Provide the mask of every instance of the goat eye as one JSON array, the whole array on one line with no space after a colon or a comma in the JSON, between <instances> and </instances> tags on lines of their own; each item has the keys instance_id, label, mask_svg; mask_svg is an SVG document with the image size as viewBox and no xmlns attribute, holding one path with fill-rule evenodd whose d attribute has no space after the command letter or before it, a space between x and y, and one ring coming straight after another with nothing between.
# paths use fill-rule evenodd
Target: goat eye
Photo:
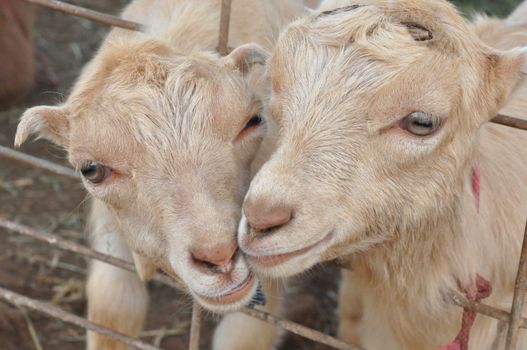
<instances>
[{"instance_id":1,"label":"goat eye","mask_svg":"<svg viewBox=\"0 0 527 350\"><path fill-rule=\"evenodd\" d=\"M431 135L438 130L441 125L441 120L438 118L427 114L423 112L413 112L401 120L400 125L402 129L407 131L414 135L422 137Z\"/></svg>"},{"instance_id":2,"label":"goat eye","mask_svg":"<svg viewBox=\"0 0 527 350\"><path fill-rule=\"evenodd\" d=\"M255 115L248 121L244 128L244 130L255 127L261 124L262 122L262 117L259 115Z\"/></svg>"},{"instance_id":3,"label":"goat eye","mask_svg":"<svg viewBox=\"0 0 527 350\"><path fill-rule=\"evenodd\" d=\"M255 115L250 118L250 119L239 133L236 138L235 140L238 140L242 138L246 135L251 132L251 130L256 128L263 123L263 118L259 115Z\"/></svg>"},{"instance_id":4,"label":"goat eye","mask_svg":"<svg viewBox=\"0 0 527 350\"><path fill-rule=\"evenodd\" d=\"M111 169L99 163L95 162L91 162L81 168L81 173L84 178L94 184L98 184L102 182L111 175Z\"/></svg>"}]
</instances>

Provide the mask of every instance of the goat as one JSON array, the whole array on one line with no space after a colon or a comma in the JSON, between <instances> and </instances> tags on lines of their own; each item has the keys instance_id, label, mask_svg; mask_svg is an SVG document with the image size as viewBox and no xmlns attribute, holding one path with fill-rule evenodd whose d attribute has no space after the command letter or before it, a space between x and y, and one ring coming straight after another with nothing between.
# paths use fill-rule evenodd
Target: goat
<instances>
[{"instance_id":1,"label":"goat","mask_svg":"<svg viewBox=\"0 0 527 350\"><path fill-rule=\"evenodd\" d=\"M39 106L26 110L19 124L14 144L19 146L32 134L37 134L65 148L70 162L82 175L84 185L94 200L89 222L93 248L135 262L140 277L100 262L93 262L87 284L88 314L90 320L133 336L140 332L147 309L147 292L141 279L149 279L157 267L183 281L191 295L207 309L224 313L250 302L258 284L238 252L235 236L241 205L250 177L250 167L265 131L261 116L264 111L262 99L266 90L262 70L252 69L253 65L266 63L267 53L262 47L269 49L284 24L303 11L303 1L251 0L233 4L230 43L238 47L224 58L214 52L217 45L221 0L135 0L124 10L123 17L145 25L145 32L131 32L118 28L111 31L97 54L86 66L65 103L59 106ZM88 349L123 349L127 348L111 339L89 332ZM243 338L226 338L216 343L218 349L244 349ZM260 329L273 333L275 328L244 316L244 327ZM229 331L238 318L228 317L221 328Z\"/></svg>"},{"instance_id":2,"label":"goat","mask_svg":"<svg viewBox=\"0 0 527 350\"><path fill-rule=\"evenodd\" d=\"M452 291L471 290L484 278L492 282L493 293L485 302L500 308L510 308L527 212L527 138L524 132L488 123L500 109L510 115L525 116L527 86L520 80L520 70L526 68L526 49L509 49L520 42L485 34L485 22L467 23L446 0L362 0L358 1L326 0L315 13L291 24L280 36L269 61L272 90L269 109L277 132L276 150L252 180L243 205L244 214L239 227L238 242L253 270L264 277L281 278L303 272L322 261L340 259L352 264L354 270L344 273L341 291L341 337L371 350L434 349L456 338L463 311L447 302ZM497 349L501 340L496 320L477 316L469 349ZM502 25L518 25L520 16L516 12Z\"/></svg>"}]
</instances>

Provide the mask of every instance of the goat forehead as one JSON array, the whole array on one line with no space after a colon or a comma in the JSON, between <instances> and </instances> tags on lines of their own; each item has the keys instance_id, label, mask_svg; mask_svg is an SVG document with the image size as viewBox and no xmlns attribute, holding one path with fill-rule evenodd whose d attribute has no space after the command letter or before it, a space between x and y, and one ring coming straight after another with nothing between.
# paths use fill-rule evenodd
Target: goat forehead
<instances>
[{"instance_id":1,"label":"goat forehead","mask_svg":"<svg viewBox=\"0 0 527 350\"><path fill-rule=\"evenodd\" d=\"M213 114L204 106L199 106L194 110L181 114L170 108L164 111L159 108L150 108L144 103L135 104L129 100L128 103L114 103L114 109L96 110L72 123L72 142L70 152L80 162L95 160L126 169L132 166L136 168L140 165L158 165L159 169L172 167L190 163L207 163L211 159L229 159L232 144L224 141L224 133L214 126ZM159 103L159 100L151 102Z\"/></svg>"},{"instance_id":2,"label":"goat forehead","mask_svg":"<svg viewBox=\"0 0 527 350\"><path fill-rule=\"evenodd\" d=\"M74 92L70 97L68 103L72 112L73 119L92 119L95 113L98 120L109 119L109 124L116 120L122 124L130 124L129 129L136 130L141 137L169 128L172 133L185 134L210 130L208 126L216 120L228 114L225 109L233 110L246 108L252 98L246 82L238 73L225 69L215 55L199 53L189 56L175 56L156 55L152 48L148 47L146 58L136 57L128 50L123 53L119 49L111 60L106 58L102 64L89 70L83 79L77 83Z\"/></svg>"},{"instance_id":3,"label":"goat forehead","mask_svg":"<svg viewBox=\"0 0 527 350\"><path fill-rule=\"evenodd\" d=\"M370 57L364 48L358 45L351 45L345 48L333 48L321 47L309 48L308 56L313 56L312 64L306 66L302 64L302 59L295 56L284 57L277 65L272 65L273 75L273 84L279 107L278 113L273 113L279 118L294 116L289 123L305 123L306 119L321 118L328 122L334 123L345 116L348 121L358 111L367 109L368 104L377 91L390 82L403 70L404 66L391 66L380 60ZM320 129L321 125L316 126Z\"/></svg>"},{"instance_id":4,"label":"goat forehead","mask_svg":"<svg viewBox=\"0 0 527 350\"><path fill-rule=\"evenodd\" d=\"M192 82L182 87L173 82L166 87L140 86L125 86L111 85L103 90L98 98L77 109L72 108L72 123L77 125L78 138L73 139L84 143L99 143L104 140L108 143L138 142L148 146L163 148L177 144L189 144L208 137L225 138L229 127L236 128L246 116L255 106L255 97L247 90L242 79L225 79L220 83L204 80Z\"/></svg>"},{"instance_id":5,"label":"goat forehead","mask_svg":"<svg viewBox=\"0 0 527 350\"><path fill-rule=\"evenodd\" d=\"M447 29L453 31L461 30L465 29L465 21L458 12L453 4L445 0L400 0L396 1L390 0L326 0L320 7L321 13L313 17L317 25L325 26L324 21L331 22L346 20L351 28L360 28L367 24L375 26L375 22L379 23L383 21L396 21L400 23L418 23L430 29L442 31ZM379 16L376 21L373 16Z\"/></svg>"},{"instance_id":6,"label":"goat forehead","mask_svg":"<svg viewBox=\"0 0 527 350\"><path fill-rule=\"evenodd\" d=\"M387 75L393 75L414 62L416 58L431 53L427 48L417 44L403 27L390 23L385 23L381 22L372 24L376 30L363 29L357 23L354 32L348 32L348 27L345 34L329 28L312 28L301 25L291 28L283 35L278 43L271 61L273 84L273 88L278 91L283 84L307 84L311 83L321 85L329 80L355 88L363 86L375 86L385 80Z\"/></svg>"},{"instance_id":7,"label":"goat forehead","mask_svg":"<svg viewBox=\"0 0 527 350\"><path fill-rule=\"evenodd\" d=\"M331 111L347 108L355 111L368 108L367 104L385 87L401 90L401 98L412 100L412 96L403 93L405 89L415 91L407 78L417 79L415 84L422 86L426 91L431 89L456 90L455 86L459 84L457 71L464 67L472 70L472 57L463 63L463 50L457 48L455 39L450 50L443 51L415 41L404 26L385 16L382 11L367 9L370 19L366 18L359 12L361 8L356 8L349 14L339 13L325 17L346 16L346 30L344 34L332 27L335 23L319 23L327 19L303 20L288 29L280 38L271 60L271 67L273 90L281 109L276 115L279 120L288 115L294 115L294 119L313 118L317 111L321 112L326 120L331 120ZM442 37L443 44L448 43L450 38ZM421 96L417 92L416 101ZM437 100L443 95L438 94ZM311 62L306 66L305 61ZM409 105L410 101L403 101Z\"/></svg>"},{"instance_id":8,"label":"goat forehead","mask_svg":"<svg viewBox=\"0 0 527 350\"><path fill-rule=\"evenodd\" d=\"M445 1L439 0L422 1L406 0L398 2L383 0L372 0L370 1L348 1L356 6L344 6L349 2L345 1L338 1L339 8L335 9L333 2L328 1L328 10L316 15L304 18L291 25L281 36L277 44L277 51L286 54L296 54L301 57L302 51L306 47L312 47L320 49L327 47L344 48L356 43L362 46L364 50L363 54L375 59L384 60L390 60L396 63L409 57L419 48L428 47L456 55L466 53L473 47L472 42L477 40L465 22L452 5ZM408 26L416 26L429 29L434 38L429 42L415 42L409 34Z\"/></svg>"}]
</instances>

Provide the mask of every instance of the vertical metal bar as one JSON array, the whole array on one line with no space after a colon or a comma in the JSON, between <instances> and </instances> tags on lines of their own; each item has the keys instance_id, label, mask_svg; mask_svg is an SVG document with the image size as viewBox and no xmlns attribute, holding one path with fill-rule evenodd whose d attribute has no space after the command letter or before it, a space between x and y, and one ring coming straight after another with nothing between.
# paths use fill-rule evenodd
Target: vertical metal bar
<instances>
[{"instance_id":1,"label":"vertical metal bar","mask_svg":"<svg viewBox=\"0 0 527 350\"><path fill-rule=\"evenodd\" d=\"M199 350L199 346L201 327L202 318L202 314L200 305L196 302L194 302L192 312L192 317L190 335L189 350Z\"/></svg>"},{"instance_id":2,"label":"vertical metal bar","mask_svg":"<svg viewBox=\"0 0 527 350\"><path fill-rule=\"evenodd\" d=\"M231 9L232 0L222 0L221 8L220 23L219 38L218 43L218 47L217 49L219 53L226 56L229 52L228 44L230 23Z\"/></svg>"},{"instance_id":3,"label":"vertical metal bar","mask_svg":"<svg viewBox=\"0 0 527 350\"><path fill-rule=\"evenodd\" d=\"M516 350L518 341L520 325L520 321L522 317L522 313L526 290L527 290L527 223L526 225L521 254L515 286L514 296L509 325L506 342L506 350Z\"/></svg>"}]
</instances>

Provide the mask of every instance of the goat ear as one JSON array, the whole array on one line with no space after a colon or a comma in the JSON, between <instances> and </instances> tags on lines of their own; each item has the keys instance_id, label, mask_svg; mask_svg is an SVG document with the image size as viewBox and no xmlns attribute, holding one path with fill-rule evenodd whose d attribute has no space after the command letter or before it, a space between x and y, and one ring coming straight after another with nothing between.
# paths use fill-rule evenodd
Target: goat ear
<instances>
[{"instance_id":1,"label":"goat ear","mask_svg":"<svg viewBox=\"0 0 527 350\"><path fill-rule=\"evenodd\" d=\"M506 102L515 89L521 85L527 72L527 48L518 48L506 52L494 53L487 55L487 59L492 67L489 71L490 76L488 80L492 85L491 90L495 99L497 109L501 108Z\"/></svg>"},{"instance_id":2,"label":"goat ear","mask_svg":"<svg viewBox=\"0 0 527 350\"><path fill-rule=\"evenodd\" d=\"M137 273L142 281L147 281L153 279L154 275L155 275L156 269L155 265L153 264L147 259L133 252L132 254Z\"/></svg>"},{"instance_id":3,"label":"goat ear","mask_svg":"<svg viewBox=\"0 0 527 350\"><path fill-rule=\"evenodd\" d=\"M29 136L36 134L40 137L47 139L61 146L66 146L68 142L69 127L69 123L64 110L62 107L47 106L39 106L28 109L22 116L17 128L15 139L15 146L18 147L26 141Z\"/></svg>"},{"instance_id":4,"label":"goat ear","mask_svg":"<svg viewBox=\"0 0 527 350\"><path fill-rule=\"evenodd\" d=\"M265 65L266 62L269 56L268 52L260 46L256 44L247 44L238 47L232 51L229 55L224 58L226 65L238 70L244 74L248 73L253 65L258 64Z\"/></svg>"}]
</instances>

